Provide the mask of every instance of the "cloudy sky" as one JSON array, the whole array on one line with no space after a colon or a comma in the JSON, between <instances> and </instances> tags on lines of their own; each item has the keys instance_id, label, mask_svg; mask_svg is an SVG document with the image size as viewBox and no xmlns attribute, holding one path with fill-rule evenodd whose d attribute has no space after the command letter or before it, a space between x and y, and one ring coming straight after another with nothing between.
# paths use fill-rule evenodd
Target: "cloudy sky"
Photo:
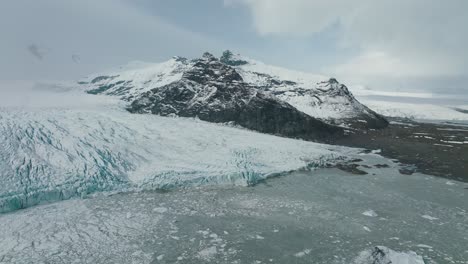
<instances>
[{"instance_id":1,"label":"cloudy sky","mask_svg":"<svg viewBox=\"0 0 468 264\"><path fill-rule=\"evenodd\" d=\"M85 75L134 60L153 61L163 61L174 55L197 57L205 50L219 55L225 48L267 63L336 77L346 84L362 84L374 89L429 91L448 93L468 94L468 52L466 47L468 39L468 1L462 0L272 0L43 0L3 0L0 4L0 32L2 36L0 43L0 80L38 80L77 79Z\"/></svg>"}]
</instances>

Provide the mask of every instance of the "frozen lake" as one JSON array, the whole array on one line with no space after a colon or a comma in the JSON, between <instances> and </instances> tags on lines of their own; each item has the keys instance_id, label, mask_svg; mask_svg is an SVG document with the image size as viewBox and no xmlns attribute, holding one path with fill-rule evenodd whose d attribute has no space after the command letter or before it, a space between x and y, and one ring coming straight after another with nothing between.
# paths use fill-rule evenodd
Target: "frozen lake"
<instances>
[{"instance_id":1,"label":"frozen lake","mask_svg":"<svg viewBox=\"0 0 468 264\"><path fill-rule=\"evenodd\" d=\"M0 263L285 263L368 263L355 260L360 253L376 246L384 246L399 252L415 251L427 263L468 263L468 184L419 174L410 176L398 174L396 165L386 159L390 167L381 169L364 169L370 174L361 176L354 175L335 169L321 169L310 172L297 172L284 177L272 178L253 187L201 187L162 192L119 193L59 202L0 215ZM364 163L370 165L382 163L383 158L366 157Z\"/></svg>"}]
</instances>

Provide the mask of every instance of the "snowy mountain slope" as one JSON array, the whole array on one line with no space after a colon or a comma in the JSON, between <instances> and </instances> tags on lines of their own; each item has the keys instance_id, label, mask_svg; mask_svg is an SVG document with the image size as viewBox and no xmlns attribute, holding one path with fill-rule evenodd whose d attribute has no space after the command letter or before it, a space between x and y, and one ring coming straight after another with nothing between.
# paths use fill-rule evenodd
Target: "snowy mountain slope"
<instances>
[{"instance_id":1,"label":"snowy mountain slope","mask_svg":"<svg viewBox=\"0 0 468 264\"><path fill-rule=\"evenodd\" d=\"M156 63L134 62L116 69L111 70L107 72L92 75L79 82L90 94L101 94L118 96L126 101L130 101L139 95L154 88L164 86L180 79L185 70L190 66L186 59L178 57L174 57L168 61L161 63Z\"/></svg>"},{"instance_id":2,"label":"snowy mountain slope","mask_svg":"<svg viewBox=\"0 0 468 264\"><path fill-rule=\"evenodd\" d=\"M246 82L263 90L271 92L279 98L289 103L298 109L309 115L326 121L333 124L342 124L360 127L381 128L387 126L388 122L382 117L358 101L352 94L345 85L339 83L336 79L297 71L293 71L279 67L269 65L225 51L221 57L221 61L236 68L242 77Z\"/></svg>"},{"instance_id":3,"label":"snowy mountain slope","mask_svg":"<svg viewBox=\"0 0 468 264\"><path fill-rule=\"evenodd\" d=\"M114 190L129 188L167 188L173 186L207 184L250 184L271 175L304 167L319 165L356 151L346 148L336 147L266 135L245 130L212 124L192 119L162 117L151 115L135 115L127 112L108 97L83 94L69 93L71 98L66 99L76 103L70 108L61 104L28 108L9 106L0 108L0 206L0 212L27 207L44 201L65 199L99 191ZM79 101L87 101L91 97L100 100L92 108L87 106L80 108Z\"/></svg>"},{"instance_id":4,"label":"snowy mountain slope","mask_svg":"<svg viewBox=\"0 0 468 264\"><path fill-rule=\"evenodd\" d=\"M221 61L226 64L240 69L240 73L246 82L256 85L260 87L269 88L273 87L279 90L287 91L291 89L292 86L311 90L315 89L317 83L330 79L330 77L303 72L291 70L280 67L265 64L265 63L242 56L238 54L234 54L227 49L220 58Z\"/></svg>"},{"instance_id":5,"label":"snowy mountain slope","mask_svg":"<svg viewBox=\"0 0 468 264\"><path fill-rule=\"evenodd\" d=\"M344 85L340 84L335 80L323 76L289 70L283 68L272 66L253 60L230 54L226 51L220 59L228 67L232 67L241 77L242 81L257 90L274 94L277 98L290 104L299 110L311 116L333 124L373 128L384 127L388 124L382 117L357 101ZM154 89L180 81L185 72L193 71L195 65L199 59L189 60L182 58L176 57L168 61L160 64L138 63L100 74L92 75L79 83L91 94L102 94L118 96L126 101L131 102L144 93ZM221 83L226 80L217 80Z\"/></svg>"},{"instance_id":6,"label":"snowy mountain slope","mask_svg":"<svg viewBox=\"0 0 468 264\"><path fill-rule=\"evenodd\" d=\"M275 97L245 83L240 75L231 67L221 62L211 54L205 53L202 58L194 60L190 68L186 70L180 80L142 94L137 99L133 101L128 109L133 113L151 113L165 116L172 115L187 117L197 117L202 120L217 123L233 122L243 127L261 132L289 137L324 141L334 137L343 135L343 129L330 125L307 115Z\"/></svg>"}]
</instances>

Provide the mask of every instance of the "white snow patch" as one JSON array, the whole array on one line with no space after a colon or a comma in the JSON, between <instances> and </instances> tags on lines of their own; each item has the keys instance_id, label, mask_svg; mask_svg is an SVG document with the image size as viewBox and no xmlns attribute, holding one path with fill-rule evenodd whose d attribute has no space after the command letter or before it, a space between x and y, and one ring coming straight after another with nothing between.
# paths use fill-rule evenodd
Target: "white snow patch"
<instances>
[{"instance_id":1,"label":"white snow patch","mask_svg":"<svg viewBox=\"0 0 468 264\"><path fill-rule=\"evenodd\" d=\"M381 149L376 149L378 150L372 150L371 153L374 154L380 154L381 153Z\"/></svg>"},{"instance_id":2,"label":"white snow patch","mask_svg":"<svg viewBox=\"0 0 468 264\"><path fill-rule=\"evenodd\" d=\"M449 106L445 106L430 104L405 103L397 102L393 102L378 100L374 100L363 97L358 99L367 106L375 111L380 114L391 117L400 117L421 120L468 120L468 114L461 113L453 109Z\"/></svg>"}]
</instances>

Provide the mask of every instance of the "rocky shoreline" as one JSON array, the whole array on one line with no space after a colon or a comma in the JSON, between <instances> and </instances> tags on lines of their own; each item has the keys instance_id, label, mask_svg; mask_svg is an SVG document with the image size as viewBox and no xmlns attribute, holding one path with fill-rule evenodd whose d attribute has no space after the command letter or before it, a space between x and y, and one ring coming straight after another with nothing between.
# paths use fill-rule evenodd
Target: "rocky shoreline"
<instances>
[{"instance_id":1,"label":"rocky shoreline","mask_svg":"<svg viewBox=\"0 0 468 264\"><path fill-rule=\"evenodd\" d=\"M378 130L354 131L346 137L337 140L333 142L334 144L354 147L358 147L376 150L380 150L380 154L388 158L395 159L402 163L408 165L400 169L401 174L409 175L418 172L460 181L468 182L468 127L454 124L445 124L423 123L407 120L394 120L387 128Z\"/></svg>"}]
</instances>

